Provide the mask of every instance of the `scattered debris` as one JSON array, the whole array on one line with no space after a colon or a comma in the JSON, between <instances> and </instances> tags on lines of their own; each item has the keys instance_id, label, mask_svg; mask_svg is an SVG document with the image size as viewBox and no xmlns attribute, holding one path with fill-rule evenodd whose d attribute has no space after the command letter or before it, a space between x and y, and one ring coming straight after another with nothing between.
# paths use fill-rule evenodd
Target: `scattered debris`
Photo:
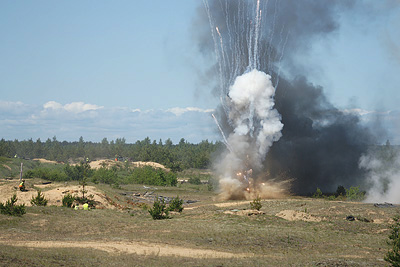
<instances>
[{"instance_id":1,"label":"scattered debris","mask_svg":"<svg viewBox=\"0 0 400 267\"><path fill-rule=\"evenodd\" d=\"M237 215L242 216L247 216L258 215L265 214L265 212L256 210L242 210L234 209L232 210L224 211L225 214Z\"/></svg>"},{"instance_id":2,"label":"scattered debris","mask_svg":"<svg viewBox=\"0 0 400 267\"><path fill-rule=\"evenodd\" d=\"M374 206L380 208L389 208L394 207L396 206L391 203L385 202L383 203L375 203Z\"/></svg>"},{"instance_id":3,"label":"scattered debris","mask_svg":"<svg viewBox=\"0 0 400 267\"><path fill-rule=\"evenodd\" d=\"M129 201L133 203L148 203L153 202L157 199L159 200L163 200L166 204L170 203L173 199L173 197L168 197L160 195L155 194L155 190L150 192L146 191L144 193L136 192L127 192L121 193L119 194L125 196L128 200ZM190 204L198 202L197 200L184 200L185 205L186 204Z\"/></svg>"}]
</instances>

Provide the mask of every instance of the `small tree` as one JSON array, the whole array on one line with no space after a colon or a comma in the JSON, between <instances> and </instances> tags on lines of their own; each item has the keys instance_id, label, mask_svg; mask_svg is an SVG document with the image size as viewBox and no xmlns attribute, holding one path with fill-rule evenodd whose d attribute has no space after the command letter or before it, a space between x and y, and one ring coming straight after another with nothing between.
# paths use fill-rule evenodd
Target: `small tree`
<instances>
[{"instance_id":1,"label":"small tree","mask_svg":"<svg viewBox=\"0 0 400 267\"><path fill-rule=\"evenodd\" d=\"M354 201L360 201L364 199L365 193L359 190L359 187L351 187L347 190L346 191L346 196L347 200Z\"/></svg>"},{"instance_id":2,"label":"small tree","mask_svg":"<svg viewBox=\"0 0 400 267\"><path fill-rule=\"evenodd\" d=\"M169 211L171 211L182 212L184 208L183 207L183 200L179 198L179 196L176 196L178 197L172 199L173 200L169 203L168 210Z\"/></svg>"},{"instance_id":3,"label":"small tree","mask_svg":"<svg viewBox=\"0 0 400 267\"><path fill-rule=\"evenodd\" d=\"M317 187L316 191L313 196L315 198L322 198L323 196L322 191L320 190L321 189Z\"/></svg>"},{"instance_id":4,"label":"small tree","mask_svg":"<svg viewBox=\"0 0 400 267\"><path fill-rule=\"evenodd\" d=\"M262 208L261 199L257 194L257 197L251 202L250 203L251 210L252 208L254 211L254 209L259 211Z\"/></svg>"},{"instance_id":5,"label":"small tree","mask_svg":"<svg viewBox=\"0 0 400 267\"><path fill-rule=\"evenodd\" d=\"M37 193L37 196L35 197L32 196L32 198L30 202L32 205L39 206L46 206L48 202L47 198L46 200L45 198L40 189Z\"/></svg>"},{"instance_id":6,"label":"small tree","mask_svg":"<svg viewBox=\"0 0 400 267\"><path fill-rule=\"evenodd\" d=\"M389 239L388 244L392 246L391 250L388 251L384 258L385 261L389 262L392 266L396 267L400 267L400 235L399 237L400 231L400 223L399 218L397 215L394 219L395 222L391 227L392 230L389 236Z\"/></svg>"},{"instance_id":7,"label":"small tree","mask_svg":"<svg viewBox=\"0 0 400 267\"><path fill-rule=\"evenodd\" d=\"M11 198L10 200L7 200L5 204L1 203L0 204L0 213L3 214L13 216L21 216L26 213L24 204L18 205L14 204L17 202L17 197L15 193Z\"/></svg>"},{"instance_id":8,"label":"small tree","mask_svg":"<svg viewBox=\"0 0 400 267\"><path fill-rule=\"evenodd\" d=\"M76 198L72 196L72 195L68 193L69 194L64 195L62 199L62 205L65 207L72 208L73 203L75 199Z\"/></svg>"},{"instance_id":9,"label":"small tree","mask_svg":"<svg viewBox=\"0 0 400 267\"><path fill-rule=\"evenodd\" d=\"M337 189L335 195L337 197L342 196L346 196L346 190L344 186L340 185L337 187Z\"/></svg>"},{"instance_id":10,"label":"small tree","mask_svg":"<svg viewBox=\"0 0 400 267\"><path fill-rule=\"evenodd\" d=\"M148 210L148 211L154 220L167 219L169 214L169 212L164 201L164 199L159 200L157 196L157 199L154 201L153 208Z\"/></svg>"}]
</instances>

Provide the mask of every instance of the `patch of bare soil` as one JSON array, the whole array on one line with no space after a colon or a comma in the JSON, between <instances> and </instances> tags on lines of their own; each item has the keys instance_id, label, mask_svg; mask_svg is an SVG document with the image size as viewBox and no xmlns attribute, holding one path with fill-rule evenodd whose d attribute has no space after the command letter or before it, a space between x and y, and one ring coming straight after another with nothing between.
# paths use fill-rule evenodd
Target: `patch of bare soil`
<instances>
[{"instance_id":1,"label":"patch of bare soil","mask_svg":"<svg viewBox=\"0 0 400 267\"><path fill-rule=\"evenodd\" d=\"M252 201L235 201L233 202L232 201L228 202L218 203L214 204L215 206L223 208L226 207L237 206L245 204L248 204Z\"/></svg>"},{"instance_id":2,"label":"patch of bare soil","mask_svg":"<svg viewBox=\"0 0 400 267\"><path fill-rule=\"evenodd\" d=\"M226 214L236 215L243 216L249 216L256 215L265 214L265 212L256 210L229 210L224 212Z\"/></svg>"},{"instance_id":3,"label":"patch of bare soil","mask_svg":"<svg viewBox=\"0 0 400 267\"><path fill-rule=\"evenodd\" d=\"M299 221L299 220L311 222L318 222L322 221L322 219L318 217L316 217L310 214L304 212L292 210L283 210L275 215L275 216L291 221Z\"/></svg>"},{"instance_id":4,"label":"patch of bare soil","mask_svg":"<svg viewBox=\"0 0 400 267\"><path fill-rule=\"evenodd\" d=\"M36 158L32 160L39 161L41 163L49 163L56 164L59 162L55 161L48 160L41 158Z\"/></svg>"},{"instance_id":5,"label":"patch of bare soil","mask_svg":"<svg viewBox=\"0 0 400 267\"><path fill-rule=\"evenodd\" d=\"M17 204L24 204L27 206L31 206L30 202L32 198L37 196L37 191L35 188L46 189L43 193L44 197L48 200L48 205L62 206L62 199L64 195L69 193L72 195L81 195L81 188L76 185L69 185L57 183L45 184L47 185L40 184L36 185L27 183L26 185L28 191L22 192L18 189L19 180L14 180L12 181L8 181L0 186L0 202L3 203L10 199L14 193L17 195ZM116 207L110 204L105 195L93 186L86 186L85 188L88 192L87 191L86 196L93 195L94 199L98 204L95 206L98 208L110 208L112 209Z\"/></svg>"},{"instance_id":6,"label":"patch of bare soil","mask_svg":"<svg viewBox=\"0 0 400 267\"><path fill-rule=\"evenodd\" d=\"M119 163L124 163L122 162L116 161L108 159L103 159L101 160L91 161L89 164L92 169L97 169L103 166L107 167L111 167ZM150 166L154 168L160 168L166 170L168 169L163 165L155 162L146 162L138 161L136 162L130 162L129 165L133 167L139 167Z\"/></svg>"},{"instance_id":7,"label":"patch of bare soil","mask_svg":"<svg viewBox=\"0 0 400 267\"><path fill-rule=\"evenodd\" d=\"M75 242L59 241L0 241L0 243L11 246L35 248L90 248L118 254L122 253L144 255L169 256L173 256L193 258L241 258L254 256L252 254L223 252L214 250L204 249L194 249L183 247L163 244L144 242L105 242L101 241L97 242L93 241L77 241Z\"/></svg>"}]
</instances>

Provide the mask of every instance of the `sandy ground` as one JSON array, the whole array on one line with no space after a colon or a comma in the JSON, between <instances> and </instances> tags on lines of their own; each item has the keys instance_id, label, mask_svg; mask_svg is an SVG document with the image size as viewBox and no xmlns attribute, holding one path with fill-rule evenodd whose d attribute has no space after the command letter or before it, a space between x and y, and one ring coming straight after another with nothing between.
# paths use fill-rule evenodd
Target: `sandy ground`
<instances>
[{"instance_id":1,"label":"sandy ground","mask_svg":"<svg viewBox=\"0 0 400 267\"><path fill-rule=\"evenodd\" d=\"M92 169L97 169L103 166L105 166L107 167L115 165L117 163L121 163L125 164L125 162L117 162L112 160L106 159L101 160L91 161L89 164ZM146 162L138 161L136 162L129 162L129 165L132 167L139 167L150 166L154 168L168 169L166 167L161 164L154 162Z\"/></svg>"},{"instance_id":2,"label":"sandy ground","mask_svg":"<svg viewBox=\"0 0 400 267\"><path fill-rule=\"evenodd\" d=\"M17 194L17 204L24 204L27 206L31 206L30 202L32 198L37 196L37 192L36 188L43 190L43 194L48 201L48 205L62 206L62 199L65 194L77 195L81 196L81 188L80 186L57 183L45 184L47 185L39 184L32 184L30 180L26 182L26 186L28 191L22 193L18 188L19 180L4 181L2 180L0 186L0 202L4 203L11 198L13 194ZM94 200L100 203L95 207L100 208L109 208L113 209L116 206L110 204L107 200L105 195L92 186L86 186L85 190L89 191L85 195L94 195Z\"/></svg>"},{"instance_id":3,"label":"sandy ground","mask_svg":"<svg viewBox=\"0 0 400 267\"><path fill-rule=\"evenodd\" d=\"M95 160L90 162L89 164L91 168L96 169L97 169L103 166L109 167L119 163L125 164L125 162L121 162L108 159L104 159L100 160ZM130 166L135 167L139 167L150 166L154 168L159 168L163 169L168 170L164 165L154 162L149 162L137 161L135 162L129 162ZM38 161L42 163L46 163L59 164L61 163L59 162L48 160L41 158L36 158L32 160ZM2 166L10 168L9 167L5 165Z\"/></svg>"},{"instance_id":4,"label":"sandy ground","mask_svg":"<svg viewBox=\"0 0 400 267\"><path fill-rule=\"evenodd\" d=\"M220 252L220 251L204 249L194 249L172 245L144 242L117 242L101 241L97 242L91 241L75 241L73 242L63 241L0 241L1 244L23 247L38 248L91 248L113 253L122 253L143 255L166 256L171 256L195 258L240 258L253 256L252 254Z\"/></svg>"},{"instance_id":5,"label":"sandy ground","mask_svg":"<svg viewBox=\"0 0 400 267\"><path fill-rule=\"evenodd\" d=\"M310 214L304 212L292 210L283 210L275 215L275 216L291 221L299 221L299 220L311 222L318 222L322 221L322 218L314 216Z\"/></svg>"}]
</instances>

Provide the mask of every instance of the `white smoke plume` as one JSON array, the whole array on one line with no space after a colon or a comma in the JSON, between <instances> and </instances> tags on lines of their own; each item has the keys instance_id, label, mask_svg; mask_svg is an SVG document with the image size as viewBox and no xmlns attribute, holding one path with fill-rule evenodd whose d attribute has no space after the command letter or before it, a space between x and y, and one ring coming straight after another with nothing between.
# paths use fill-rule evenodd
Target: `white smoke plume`
<instances>
[{"instance_id":1,"label":"white smoke plume","mask_svg":"<svg viewBox=\"0 0 400 267\"><path fill-rule=\"evenodd\" d=\"M227 104L229 112L228 116L232 126L233 130L228 137L227 141L231 149L222 156L222 160L217 165L217 171L220 175L220 186L222 190L222 198L227 199L253 198L254 196L249 192L255 190L252 179L253 169L257 170L261 169L263 161L267 153L273 142L279 140L283 126L280 115L274 107L274 99L275 89L271 81L271 77L263 72L254 69L249 72L237 77L234 83L229 89ZM274 192L279 191L274 188Z\"/></svg>"},{"instance_id":2,"label":"white smoke plume","mask_svg":"<svg viewBox=\"0 0 400 267\"><path fill-rule=\"evenodd\" d=\"M366 194L366 198L365 202L372 203L381 203L386 202L400 204L400 155L393 150L389 145L377 151L374 151L362 156L360 159L359 167L367 171L367 181L369 188Z\"/></svg>"},{"instance_id":3,"label":"white smoke plume","mask_svg":"<svg viewBox=\"0 0 400 267\"><path fill-rule=\"evenodd\" d=\"M230 135L230 139L234 139L231 136L249 136L250 140L245 140L245 142L251 142L249 149L258 151L254 151L257 155L254 159L257 165L261 163L273 142L279 140L283 126L280 120L280 115L274 107L274 99L275 89L272 84L271 77L263 72L255 69L238 77L230 88L229 97L231 98L229 119L232 121L234 129L232 134ZM257 147L257 149L251 148L251 146ZM228 141L231 145L233 144Z\"/></svg>"}]
</instances>

